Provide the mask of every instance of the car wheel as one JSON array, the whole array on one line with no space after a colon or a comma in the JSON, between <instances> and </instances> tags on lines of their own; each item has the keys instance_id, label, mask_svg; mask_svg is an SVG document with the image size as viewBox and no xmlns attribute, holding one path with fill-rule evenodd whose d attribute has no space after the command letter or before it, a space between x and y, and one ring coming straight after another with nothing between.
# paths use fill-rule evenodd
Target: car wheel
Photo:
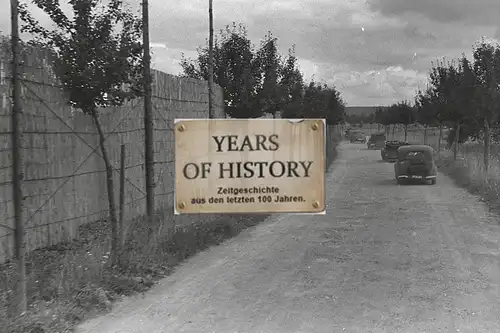
<instances>
[{"instance_id":1,"label":"car wheel","mask_svg":"<svg viewBox=\"0 0 500 333\"><path fill-rule=\"evenodd\" d=\"M403 185L403 180L399 178L396 179L397 185Z\"/></svg>"},{"instance_id":2,"label":"car wheel","mask_svg":"<svg viewBox=\"0 0 500 333\"><path fill-rule=\"evenodd\" d=\"M435 185L436 183L436 179L435 178L431 180L431 185Z\"/></svg>"}]
</instances>

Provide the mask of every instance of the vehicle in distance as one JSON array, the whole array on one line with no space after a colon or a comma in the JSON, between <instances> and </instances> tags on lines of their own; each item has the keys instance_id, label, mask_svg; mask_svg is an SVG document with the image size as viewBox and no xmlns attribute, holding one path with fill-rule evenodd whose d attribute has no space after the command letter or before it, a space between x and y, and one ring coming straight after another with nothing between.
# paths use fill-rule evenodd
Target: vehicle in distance
<instances>
[{"instance_id":1,"label":"vehicle in distance","mask_svg":"<svg viewBox=\"0 0 500 333\"><path fill-rule=\"evenodd\" d=\"M385 145L386 138L385 133L377 133L372 135L371 135L367 143L368 150L369 149L382 149Z\"/></svg>"},{"instance_id":2,"label":"vehicle in distance","mask_svg":"<svg viewBox=\"0 0 500 333\"><path fill-rule=\"evenodd\" d=\"M382 160L389 162L395 162L397 159L397 151L399 147L403 146L410 145L408 142L400 141L386 141L384 146L381 150L381 154Z\"/></svg>"},{"instance_id":3,"label":"vehicle in distance","mask_svg":"<svg viewBox=\"0 0 500 333\"><path fill-rule=\"evenodd\" d=\"M366 138L364 134L359 132L353 132L355 133L351 133L350 138L350 143L364 143L366 142Z\"/></svg>"},{"instance_id":4,"label":"vehicle in distance","mask_svg":"<svg viewBox=\"0 0 500 333\"><path fill-rule=\"evenodd\" d=\"M437 167L434 158L434 150L429 145L406 145L398 148L397 151L397 159L394 165L395 179L396 177L397 184L403 184L412 181L430 182L432 185L436 184L437 178Z\"/></svg>"}]
</instances>

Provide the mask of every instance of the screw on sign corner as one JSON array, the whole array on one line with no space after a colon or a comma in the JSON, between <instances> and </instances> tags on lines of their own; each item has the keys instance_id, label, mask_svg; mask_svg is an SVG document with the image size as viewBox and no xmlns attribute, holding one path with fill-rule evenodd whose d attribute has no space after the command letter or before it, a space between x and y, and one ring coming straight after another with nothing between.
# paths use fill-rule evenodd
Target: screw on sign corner
<instances>
[{"instance_id":1,"label":"screw on sign corner","mask_svg":"<svg viewBox=\"0 0 500 333\"><path fill-rule=\"evenodd\" d=\"M185 130L185 126L182 124L181 124L177 126L177 130L180 132L184 132Z\"/></svg>"},{"instance_id":2,"label":"screw on sign corner","mask_svg":"<svg viewBox=\"0 0 500 333\"><path fill-rule=\"evenodd\" d=\"M311 126L312 130L315 131L319 130L321 127L320 125L323 123L315 121Z\"/></svg>"},{"instance_id":3,"label":"screw on sign corner","mask_svg":"<svg viewBox=\"0 0 500 333\"><path fill-rule=\"evenodd\" d=\"M180 202L178 205L179 210L184 210L186 208L186 204L184 202Z\"/></svg>"},{"instance_id":4,"label":"screw on sign corner","mask_svg":"<svg viewBox=\"0 0 500 333\"><path fill-rule=\"evenodd\" d=\"M320 207L320 203L318 201L314 201L312 205L314 209L318 209Z\"/></svg>"}]
</instances>

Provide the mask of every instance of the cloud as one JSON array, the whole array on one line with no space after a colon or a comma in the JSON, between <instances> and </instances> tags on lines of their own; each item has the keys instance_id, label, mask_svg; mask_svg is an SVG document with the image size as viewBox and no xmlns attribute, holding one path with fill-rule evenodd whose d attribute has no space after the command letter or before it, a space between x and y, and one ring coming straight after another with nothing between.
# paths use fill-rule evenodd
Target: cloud
<instances>
[{"instance_id":1,"label":"cloud","mask_svg":"<svg viewBox=\"0 0 500 333\"><path fill-rule=\"evenodd\" d=\"M457 23L471 23L475 25L493 25L497 24L500 11L500 3L496 0L476 0L472 1L468 0L421 0L417 1L401 0L367 0L371 10L382 12L381 13L390 17L395 16L399 16L404 14L419 15L426 17L434 21L448 23L452 22Z\"/></svg>"},{"instance_id":2,"label":"cloud","mask_svg":"<svg viewBox=\"0 0 500 333\"><path fill-rule=\"evenodd\" d=\"M165 44L155 43L151 43L151 51L152 55L151 60L151 64L154 69L157 69L170 74L177 75L181 73L182 69L180 65L180 60L183 54L188 58L194 58L198 55L195 51L175 48L168 48Z\"/></svg>"},{"instance_id":3,"label":"cloud","mask_svg":"<svg viewBox=\"0 0 500 333\"><path fill-rule=\"evenodd\" d=\"M470 53L473 43L483 36L494 36L498 29L479 20L475 21L458 14L468 10L467 3L463 1L455 8L452 1L424 1L422 6L414 0L335 1L312 1L299 0L267 1L257 0L253 2L240 1L232 2L221 0L214 4L215 27L222 28L236 18L248 27L250 37L256 45L269 29L278 37L281 52L285 53L290 46L295 44L301 67L309 80L312 75L317 79L337 83L338 88L346 90L344 94L349 103L355 105L375 100L392 101L413 97L414 92L425 79L432 61L442 57L452 58L459 57L462 52ZM174 36L167 38L173 47L186 49L205 44L207 33L206 3L194 0L189 7L178 8L159 24L189 27L190 35L180 37L178 28ZM488 11L488 1L483 1L483 6L474 5L473 13L484 13ZM349 83L344 82L346 73L356 73ZM165 17L165 13L159 10L156 15ZM467 26L463 25L462 19L472 23ZM373 77L374 71L382 74ZM157 31L169 31L166 27Z\"/></svg>"},{"instance_id":4,"label":"cloud","mask_svg":"<svg viewBox=\"0 0 500 333\"><path fill-rule=\"evenodd\" d=\"M405 69L400 66L391 66L381 70L374 70L361 72L357 71L347 71L337 72L335 76L328 81L333 84L340 90L348 101L350 105L385 105L393 103L396 100L411 100L411 96L414 96L417 88L423 86L426 81L427 77L426 73ZM363 89L363 94L359 95L359 89Z\"/></svg>"},{"instance_id":5,"label":"cloud","mask_svg":"<svg viewBox=\"0 0 500 333\"><path fill-rule=\"evenodd\" d=\"M326 0L216 0L214 4L214 25L216 33L234 21L243 23L247 28L249 37L256 46L269 30L277 37L281 53L285 54L290 47L295 44L300 66L308 81L312 75L317 80L335 84L350 105L378 105L395 102L402 99L412 99L416 89L425 82L432 61L444 57L451 59L458 57L464 52L470 55L473 43L483 37L500 39L500 22L497 18L500 11L500 2L496 0L343 0L336 1ZM152 62L155 68L177 75L180 70L179 61L183 52L189 57L195 57L197 48L206 44L208 37L208 0L186 0L173 3L163 0L150 0L150 36L153 54ZM0 27L5 33L10 30L9 0L0 0L4 5ZM39 11L34 16L47 24L51 21ZM140 12L140 2L128 0L134 11Z\"/></svg>"}]
</instances>

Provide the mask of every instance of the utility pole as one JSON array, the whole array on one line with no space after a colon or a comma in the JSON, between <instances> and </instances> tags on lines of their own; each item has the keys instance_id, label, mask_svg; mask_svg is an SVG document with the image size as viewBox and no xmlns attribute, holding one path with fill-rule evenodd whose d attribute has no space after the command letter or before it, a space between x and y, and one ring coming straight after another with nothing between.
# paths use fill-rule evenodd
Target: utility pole
<instances>
[{"instance_id":1,"label":"utility pole","mask_svg":"<svg viewBox=\"0 0 500 333\"><path fill-rule=\"evenodd\" d=\"M19 40L18 7L18 0L11 0L11 30L12 66L12 96L13 102L11 111L12 143L12 180L13 200L15 224L15 259L17 262L18 277L17 294L17 309L19 314L25 313L27 309L26 290L25 244L25 232L23 216L23 196L22 192L23 176L23 167L21 151L22 133L21 119L22 107L21 103L20 68L19 60L20 56Z\"/></svg>"},{"instance_id":2,"label":"utility pole","mask_svg":"<svg viewBox=\"0 0 500 333\"><path fill-rule=\"evenodd\" d=\"M209 0L209 48L208 71L208 83L209 105L209 119L215 118L213 107L213 100L212 96L213 92L213 0Z\"/></svg>"},{"instance_id":3,"label":"utility pole","mask_svg":"<svg viewBox=\"0 0 500 333\"><path fill-rule=\"evenodd\" d=\"M151 224L154 213L155 206L154 197L154 155L153 132L152 99L152 90L150 46L149 35L149 23L148 0L143 0L142 5L143 33L143 44L144 52L143 56L144 78L144 116L145 138L145 160L146 206L147 217Z\"/></svg>"}]
</instances>

